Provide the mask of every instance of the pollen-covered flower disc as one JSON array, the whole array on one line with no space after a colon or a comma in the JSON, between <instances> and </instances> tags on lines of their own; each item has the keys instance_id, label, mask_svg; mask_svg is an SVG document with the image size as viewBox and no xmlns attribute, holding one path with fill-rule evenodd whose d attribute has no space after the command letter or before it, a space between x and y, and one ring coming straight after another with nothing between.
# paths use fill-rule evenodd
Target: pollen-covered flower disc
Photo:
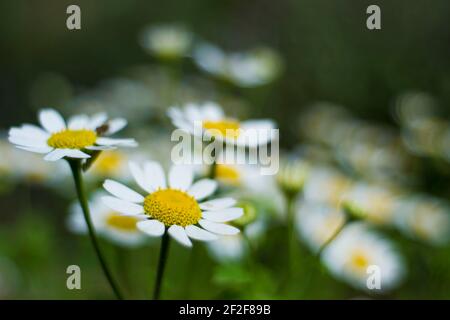
<instances>
[{"instance_id":1,"label":"pollen-covered flower disc","mask_svg":"<svg viewBox=\"0 0 450 320\"><path fill-rule=\"evenodd\" d=\"M70 118L67 124L61 115L56 111L52 109L44 109L39 112L39 121L42 127L40 127L30 124L25 124L20 127L14 127L9 130L9 141L21 149L32 152L46 154L44 159L50 161L55 161L64 158L90 158L90 151L114 149L119 146L131 147L136 145L135 139L116 139L104 137L113 134L124 128L127 123L125 119L120 118L109 120L104 113L97 114L91 117L84 115L77 115Z\"/></svg>"},{"instance_id":2,"label":"pollen-covered flower disc","mask_svg":"<svg viewBox=\"0 0 450 320\"><path fill-rule=\"evenodd\" d=\"M231 198L222 198L203 201L214 193L217 187L217 182L210 179L203 179L193 183L193 171L191 167L185 166L174 166L170 169L167 181L163 170L160 164L156 162L146 162L143 167L130 161L130 170L137 184L145 191L143 195L118 182L111 180L105 180L104 188L114 196L103 197L104 203L112 209L125 215L137 216L146 219L137 223L138 229L150 236L158 237L163 235L166 231L177 241L185 246L192 246L191 239L203 241L216 240L218 235L236 235L240 230L226 223L239 218L243 215L243 208L234 207L237 202Z\"/></svg>"}]
</instances>

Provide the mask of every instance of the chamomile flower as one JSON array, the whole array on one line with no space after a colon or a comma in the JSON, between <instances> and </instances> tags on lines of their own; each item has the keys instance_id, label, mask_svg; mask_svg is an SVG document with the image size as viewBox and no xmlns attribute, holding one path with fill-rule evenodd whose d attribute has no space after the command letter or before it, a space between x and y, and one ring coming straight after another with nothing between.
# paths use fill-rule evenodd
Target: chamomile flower
<instances>
[{"instance_id":1,"label":"chamomile flower","mask_svg":"<svg viewBox=\"0 0 450 320\"><path fill-rule=\"evenodd\" d=\"M337 208L341 203L342 197L352 185L352 181L344 175L333 169L324 167L326 168L316 168L312 169L304 186L304 195L306 200L316 202L324 203Z\"/></svg>"},{"instance_id":2,"label":"chamomile flower","mask_svg":"<svg viewBox=\"0 0 450 320\"><path fill-rule=\"evenodd\" d=\"M146 28L143 32L140 40L142 46L151 53L162 59L169 59L167 60L177 59L187 55L191 47L193 40L193 35L185 28L179 25L161 25Z\"/></svg>"},{"instance_id":3,"label":"chamomile flower","mask_svg":"<svg viewBox=\"0 0 450 320\"><path fill-rule=\"evenodd\" d=\"M235 236L224 236L219 238L218 240L209 242L207 246L207 250L214 260L221 262L225 262L240 261L247 251L247 247L245 241L241 235L237 235Z\"/></svg>"},{"instance_id":4,"label":"chamomile flower","mask_svg":"<svg viewBox=\"0 0 450 320\"><path fill-rule=\"evenodd\" d=\"M25 124L20 127L14 127L9 130L9 141L21 149L28 151L42 154L46 154L43 160L54 161L65 158L70 158L85 159L91 157L89 153L93 151L113 149L118 146L136 146L134 139L116 139L104 137L115 133L124 128L126 124L126 120L120 118L108 120L106 114L102 113L89 117L86 115L78 115L70 118L67 125L62 116L56 111L52 109L42 109L39 114L39 118L42 128L29 124Z\"/></svg>"},{"instance_id":5,"label":"chamomile flower","mask_svg":"<svg viewBox=\"0 0 450 320\"><path fill-rule=\"evenodd\" d=\"M268 119L240 121L236 119L226 116L220 106L213 102L206 102L202 104L189 103L181 107L171 107L167 113L175 126L199 138L207 137L242 147L257 147L268 143L275 138L275 123Z\"/></svg>"},{"instance_id":6,"label":"chamomile flower","mask_svg":"<svg viewBox=\"0 0 450 320\"><path fill-rule=\"evenodd\" d=\"M296 224L299 235L311 249L313 252L317 252L321 247L335 235L345 222L345 215L341 210L325 205L326 204L314 203L305 201L301 203L297 210L297 215Z\"/></svg>"},{"instance_id":7,"label":"chamomile flower","mask_svg":"<svg viewBox=\"0 0 450 320\"><path fill-rule=\"evenodd\" d=\"M204 43L199 45L194 49L193 56L196 63L201 69L218 78L224 80L241 87L247 88L260 86L271 82L280 74L282 67L281 57L273 50L268 48L259 48L244 52L240 52L226 53L219 48L210 44Z\"/></svg>"},{"instance_id":8,"label":"chamomile flower","mask_svg":"<svg viewBox=\"0 0 450 320\"><path fill-rule=\"evenodd\" d=\"M397 193L392 190L380 186L358 183L351 187L345 194L342 199L343 204L351 213L360 218L366 219L370 222L377 224L388 224L392 222L394 216L396 201L398 197Z\"/></svg>"},{"instance_id":9,"label":"chamomile flower","mask_svg":"<svg viewBox=\"0 0 450 320\"><path fill-rule=\"evenodd\" d=\"M411 196L405 197L399 200L396 207L395 223L397 227L407 235L411 237L419 239L435 245L447 244L450 239L450 206L442 200L421 195L418 196Z\"/></svg>"},{"instance_id":10,"label":"chamomile flower","mask_svg":"<svg viewBox=\"0 0 450 320\"><path fill-rule=\"evenodd\" d=\"M100 178L113 177L119 179L125 178L128 173L128 164L129 158L128 154L117 149L118 150L108 150L100 154L92 166L89 173L94 176Z\"/></svg>"},{"instance_id":11,"label":"chamomile flower","mask_svg":"<svg viewBox=\"0 0 450 320\"><path fill-rule=\"evenodd\" d=\"M118 213L106 206L101 199L102 195L99 193L95 193L90 202L91 214L91 218L97 232L101 236L120 246L129 247L135 247L144 243L146 239L145 235L137 229L137 223L143 220L143 218L135 216L129 216ZM73 232L79 234L87 234L88 230L82 211L78 203L71 206L71 213L67 221L68 228Z\"/></svg>"},{"instance_id":12,"label":"chamomile flower","mask_svg":"<svg viewBox=\"0 0 450 320\"><path fill-rule=\"evenodd\" d=\"M217 239L217 235L234 235L239 233L239 229L225 223L242 217L243 209L235 207L236 201L230 198L223 198L200 202L213 194L217 187L217 182L209 179L203 179L193 183L193 169L186 166L174 166L170 169L167 182L161 165L156 162L146 162L142 168L134 162L130 162L130 170L136 182L146 193L142 195L122 184L111 180L106 180L103 187L114 196L102 197L105 204L114 210L123 214L145 218L145 220L138 222L137 227L149 236L160 237L166 232L182 245L190 247L192 243L190 239L208 241Z\"/></svg>"},{"instance_id":13,"label":"chamomile flower","mask_svg":"<svg viewBox=\"0 0 450 320\"><path fill-rule=\"evenodd\" d=\"M283 162L277 175L277 181L280 188L286 196L291 197L295 197L302 190L306 180L308 171L308 167L305 163L300 160L290 160Z\"/></svg>"},{"instance_id":14,"label":"chamomile flower","mask_svg":"<svg viewBox=\"0 0 450 320\"><path fill-rule=\"evenodd\" d=\"M352 223L344 228L340 233L324 250L321 257L323 262L332 274L358 289L368 290L367 282L370 275L368 272L370 266L375 266L379 268L380 272L380 279L381 291L389 290L397 286L404 275L405 271L403 262L398 253L390 242L371 230L364 223Z\"/></svg>"}]
</instances>

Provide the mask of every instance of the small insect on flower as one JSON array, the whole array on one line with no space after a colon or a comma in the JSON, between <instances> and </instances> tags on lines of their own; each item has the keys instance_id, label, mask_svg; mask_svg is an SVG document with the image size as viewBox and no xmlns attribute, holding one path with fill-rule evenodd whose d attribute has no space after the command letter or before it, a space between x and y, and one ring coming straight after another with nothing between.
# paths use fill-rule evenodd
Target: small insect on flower
<instances>
[{"instance_id":1,"label":"small insect on flower","mask_svg":"<svg viewBox=\"0 0 450 320\"><path fill-rule=\"evenodd\" d=\"M98 234L116 244L123 247L135 247L141 245L145 242L146 238L142 232L137 229L137 223L143 220L142 218L133 216L126 216L112 210L104 204L101 199L104 194L99 193L94 194L90 202L90 206L92 215L92 221ZM68 218L67 223L69 229L73 232L79 234L87 234L87 227L81 208L77 202L70 207L71 213Z\"/></svg>"},{"instance_id":2,"label":"small insect on flower","mask_svg":"<svg viewBox=\"0 0 450 320\"><path fill-rule=\"evenodd\" d=\"M206 137L210 138L214 137L215 140L242 147L257 147L268 143L275 138L274 132L275 124L272 120L266 119L241 121L226 116L220 106L213 102L206 102L200 105L192 103L186 104L183 108L175 107L171 107L168 112L168 115L171 119L173 124L180 129L200 138Z\"/></svg>"},{"instance_id":3,"label":"small insect on flower","mask_svg":"<svg viewBox=\"0 0 450 320\"><path fill-rule=\"evenodd\" d=\"M25 124L20 127L14 127L9 130L9 141L21 149L32 152L46 154L43 160L54 161L67 157L67 158L73 158L83 159L91 157L90 152L113 149L118 146L133 147L137 145L134 139L116 139L104 137L114 134L125 127L127 123L125 119L120 118L109 120L103 112L90 117L86 115L77 115L70 118L67 125L62 116L56 111L52 109L44 109L39 112L39 120L42 128L29 124Z\"/></svg>"},{"instance_id":4,"label":"small insect on flower","mask_svg":"<svg viewBox=\"0 0 450 320\"><path fill-rule=\"evenodd\" d=\"M217 235L236 235L240 229L224 223L237 219L243 215L243 208L234 207L236 201L231 198L223 198L200 202L199 201L208 197L214 193L217 187L217 182L210 179L203 179L193 183L193 171L191 167L185 166L172 166L168 176L168 185L161 165L156 162L146 162L142 168L134 162L130 162L130 170L137 184L146 192L144 196L122 184L112 180L106 180L103 187L114 196L103 197L104 203L112 209L126 215L137 216L146 219L137 223L139 229L150 236L159 237L166 232L181 244L188 247L192 246L190 238L203 241L209 241L217 239Z\"/></svg>"}]
</instances>

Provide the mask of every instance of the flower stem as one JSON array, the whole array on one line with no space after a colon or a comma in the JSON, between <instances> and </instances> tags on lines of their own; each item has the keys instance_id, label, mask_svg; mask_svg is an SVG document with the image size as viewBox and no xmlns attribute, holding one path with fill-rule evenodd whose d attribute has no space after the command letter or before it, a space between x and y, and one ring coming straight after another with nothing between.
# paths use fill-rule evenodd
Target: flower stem
<instances>
[{"instance_id":1,"label":"flower stem","mask_svg":"<svg viewBox=\"0 0 450 320\"><path fill-rule=\"evenodd\" d=\"M91 220L89 208L87 200L85 195L82 174L82 168L80 160L68 160L73 176L75 184L77 195L88 229L91 241L102 268L103 272L109 283L117 298L118 299L122 300L123 297L115 281L114 280L100 249L95 230L93 224Z\"/></svg>"},{"instance_id":2,"label":"flower stem","mask_svg":"<svg viewBox=\"0 0 450 320\"><path fill-rule=\"evenodd\" d=\"M346 225L347 224L347 220L344 220L343 222L335 231L327 241L326 241L322 244L317 252L317 256L320 257L325 248L339 235Z\"/></svg>"},{"instance_id":3,"label":"flower stem","mask_svg":"<svg viewBox=\"0 0 450 320\"><path fill-rule=\"evenodd\" d=\"M154 289L153 298L155 300L159 300L160 296L162 280L163 280L164 272L168 253L169 247L169 241L170 239L167 230L166 231L162 237L160 252L157 270L156 280Z\"/></svg>"}]
</instances>

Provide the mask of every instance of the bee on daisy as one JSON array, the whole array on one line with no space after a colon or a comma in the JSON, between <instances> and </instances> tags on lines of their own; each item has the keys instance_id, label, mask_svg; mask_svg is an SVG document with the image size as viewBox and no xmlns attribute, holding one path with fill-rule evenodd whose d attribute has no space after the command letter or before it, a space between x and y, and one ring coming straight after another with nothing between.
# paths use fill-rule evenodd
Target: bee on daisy
<instances>
[{"instance_id":1,"label":"bee on daisy","mask_svg":"<svg viewBox=\"0 0 450 320\"><path fill-rule=\"evenodd\" d=\"M125 119L120 118L108 120L107 115L103 113L97 114L91 117L84 115L77 115L70 118L67 123L63 118L60 113L52 109L44 109L39 112L39 120L41 127L30 124L25 124L20 127L14 127L9 130L9 141L17 147L17 148L36 153L45 154L44 160L51 161L56 161L65 158L86 159L91 157L92 152L104 150L113 149L119 146L124 147L134 147L137 145L134 139L117 139L108 137L124 128L127 123Z\"/></svg>"},{"instance_id":2,"label":"bee on daisy","mask_svg":"<svg viewBox=\"0 0 450 320\"><path fill-rule=\"evenodd\" d=\"M267 144L276 138L275 129L275 123L269 119L249 120L243 121L227 116L224 112L221 106L213 102L207 102L200 104L188 103L181 107L175 106L169 109L168 114L174 126L202 140L205 136L209 141L214 140L241 147L255 148L259 146Z\"/></svg>"}]
</instances>

